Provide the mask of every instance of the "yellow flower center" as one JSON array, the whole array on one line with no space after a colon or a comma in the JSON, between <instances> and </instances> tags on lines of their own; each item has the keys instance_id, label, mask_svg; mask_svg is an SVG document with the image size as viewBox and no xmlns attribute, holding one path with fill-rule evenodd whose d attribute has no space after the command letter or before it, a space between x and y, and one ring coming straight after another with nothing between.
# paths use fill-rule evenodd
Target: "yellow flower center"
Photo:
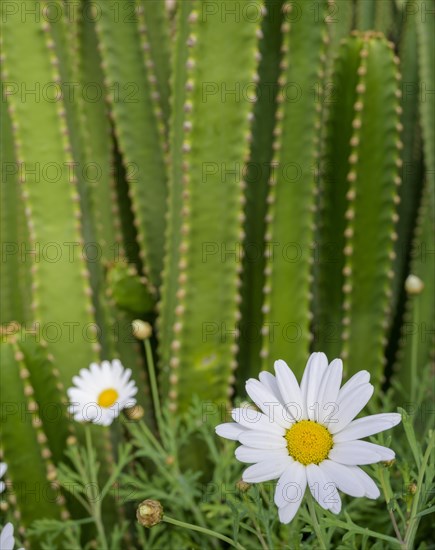
<instances>
[{"instance_id":1,"label":"yellow flower center","mask_svg":"<svg viewBox=\"0 0 435 550\"><path fill-rule=\"evenodd\" d=\"M103 391L99 394L98 401L98 405L102 407L107 408L111 407L116 401L117 400L119 395L117 391L112 388L110 388Z\"/></svg>"},{"instance_id":2,"label":"yellow flower center","mask_svg":"<svg viewBox=\"0 0 435 550\"><path fill-rule=\"evenodd\" d=\"M290 455L297 461L305 465L312 464L318 464L327 458L330 451L333 445L333 439L328 429L314 421L308 420L303 420L294 424L291 428L287 430L285 437L287 441L287 448Z\"/></svg>"}]
</instances>

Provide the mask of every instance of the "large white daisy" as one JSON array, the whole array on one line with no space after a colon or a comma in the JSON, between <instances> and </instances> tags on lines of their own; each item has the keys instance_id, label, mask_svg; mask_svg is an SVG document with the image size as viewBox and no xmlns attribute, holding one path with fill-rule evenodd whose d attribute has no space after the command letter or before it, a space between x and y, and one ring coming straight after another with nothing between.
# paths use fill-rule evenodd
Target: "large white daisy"
<instances>
[{"instance_id":1,"label":"large white daisy","mask_svg":"<svg viewBox=\"0 0 435 550\"><path fill-rule=\"evenodd\" d=\"M0 534L0 550L13 550L15 542L14 535L14 530L13 526L9 521L3 528ZM21 548L20 550L25 550Z\"/></svg>"},{"instance_id":2,"label":"large white daisy","mask_svg":"<svg viewBox=\"0 0 435 550\"><path fill-rule=\"evenodd\" d=\"M2 493L5 489L5 482L1 479L4 475L7 470L7 464L3 462L0 462L0 493Z\"/></svg>"},{"instance_id":3,"label":"large white daisy","mask_svg":"<svg viewBox=\"0 0 435 550\"><path fill-rule=\"evenodd\" d=\"M308 360L300 386L291 370L283 360L277 360L274 365L276 377L268 372L261 372L258 379L248 379L245 389L259 410L250 407L233 409L232 417L235 422L221 424L216 427L217 434L225 438L239 441L242 445L234 453L240 462L252 464L243 472L243 481L255 483L279 479L274 493L281 523L289 523L294 517L299 508L307 486L319 504L334 513L340 513L341 501L337 489L354 497L365 497L376 499L380 493L375 483L359 466L394 459L395 453L391 449L360 439L393 427L401 421L401 415L394 413L378 414L354 420L372 396L374 388L369 382L370 374L366 371L361 371L354 375L340 388L343 367L341 359L335 359L329 365L325 353L313 353Z\"/></svg>"},{"instance_id":4,"label":"large white daisy","mask_svg":"<svg viewBox=\"0 0 435 550\"><path fill-rule=\"evenodd\" d=\"M77 421L88 421L105 426L109 426L120 413L122 409L131 407L136 404L135 396L137 389L135 382L131 378L131 369L125 369L119 360L103 361L101 365L92 362L89 369L81 369L79 375L73 377L74 386L67 391L70 402L69 411Z\"/></svg>"}]
</instances>

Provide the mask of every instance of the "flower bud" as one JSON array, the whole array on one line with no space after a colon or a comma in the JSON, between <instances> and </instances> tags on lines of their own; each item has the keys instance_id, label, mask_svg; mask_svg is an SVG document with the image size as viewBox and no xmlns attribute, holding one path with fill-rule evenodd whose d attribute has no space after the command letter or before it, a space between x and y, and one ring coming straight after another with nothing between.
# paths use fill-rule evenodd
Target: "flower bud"
<instances>
[{"instance_id":1,"label":"flower bud","mask_svg":"<svg viewBox=\"0 0 435 550\"><path fill-rule=\"evenodd\" d=\"M417 491L417 487L416 483L411 483L410 485L409 483L407 490L408 488L408 493L411 495L415 495Z\"/></svg>"},{"instance_id":2,"label":"flower bud","mask_svg":"<svg viewBox=\"0 0 435 550\"><path fill-rule=\"evenodd\" d=\"M175 460L174 456L172 455L168 455L165 460L165 463L170 466L174 464Z\"/></svg>"},{"instance_id":3,"label":"flower bud","mask_svg":"<svg viewBox=\"0 0 435 550\"><path fill-rule=\"evenodd\" d=\"M136 338L140 340L144 340L150 338L152 334L152 328L150 324L144 321L137 319L132 322L132 326L133 334Z\"/></svg>"},{"instance_id":4,"label":"flower bud","mask_svg":"<svg viewBox=\"0 0 435 550\"><path fill-rule=\"evenodd\" d=\"M145 500L138 506L136 515L138 521L142 526L150 528L156 525L162 521L163 515L163 508L159 501L148 499Z\"/></svg>"},{"instance_id":5,"label":"flower bud","mask_svg":"<svg viewBox=\"0 0 435 550\"><path fill-rule=\"evenodd\" d=\"M251 486L252 485L242 480L239 480L236 484L236 489L242 493L243 493L247 492Z\"/></svg>"},{"instance_id":6,"label":"flower bud","mask_svg":"<svg viewBox=\"0 0 435 550\"><path fill-rule=\"evenodd\" d=\"M405 289L408 294L413 295L417 295L421 293L424 288L424 284L422 280L418 277L414 275L410 274L407 278L405 282Z\"/></svg>"},{"instance_id":7,"label":"flower bud","mask_svg":"<svg viewBox=\"0 0 435 550\"><path fill-rule=\"evenodd\" d=\"M128 408L124 410L126 417L130 420L137 421L141 420L144 416L144 410L142 406L140 405L135 405L132 407Z\"/></svg>"}]
</instances>

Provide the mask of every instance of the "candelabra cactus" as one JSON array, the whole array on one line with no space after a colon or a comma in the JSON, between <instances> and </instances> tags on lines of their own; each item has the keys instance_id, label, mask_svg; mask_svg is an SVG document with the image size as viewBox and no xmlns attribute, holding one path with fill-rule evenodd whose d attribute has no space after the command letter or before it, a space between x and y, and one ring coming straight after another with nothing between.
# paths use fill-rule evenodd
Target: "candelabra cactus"
<instances>
[{"instance_id":1,"label":"candelabra cactus","mask_svg":"<svg viewBox=\"0 0 435 550\"><path fill-rule=\"evenodd\" d=\"M83 441L83 430L66 415L65 390L82 367L118 356L132 371L139 388L137 400L151 420L149 389L144 373L144 359L131 332L131 322L139 316L156 325L153 349L159 364L159 393L172 412L186 412L194 395L225 405L239 383L282 357L300 374L311 349L347 358L348 374L367 368L378 388L385 377L385 364L396 366L403 384L409 384L412 340L396 336L418 300L420 318L429 332L433 326L433 306L422 295L404 305L403 281L412 269L430 289L434 279L432 258L418 264L415 249L433 242L433 194L430 189L434 171L433 103L402 95L400 74L430 90L434 84L431 44L434 19L420 17L423 2L412 3L416 9L405 11L408 2L372 1L322 0L311 7L305 2L229 0L225 2L178 1L170 17L162 0L81 0L71 22L66 0L36 1L37 16L23 16L24 4L2 3L2 255L1 271L2 373L2 452L10 466L7 476L16 488L23 482L47 485L51 496L40 507L31 506L19 491L14 492L24 527L39 517L64 518L79 513L55 488L56 465L63 460L69 436ZM92 434L104 474L113 467L113 445L123 434L103 427ZM418 360L430 361L432 340L428 335ZM8 403L30 412L24 423ZM54 424L47 415L52 403L61 414ZM412 262L408 249L414 240Z\"/></svg>"}]
</instances>

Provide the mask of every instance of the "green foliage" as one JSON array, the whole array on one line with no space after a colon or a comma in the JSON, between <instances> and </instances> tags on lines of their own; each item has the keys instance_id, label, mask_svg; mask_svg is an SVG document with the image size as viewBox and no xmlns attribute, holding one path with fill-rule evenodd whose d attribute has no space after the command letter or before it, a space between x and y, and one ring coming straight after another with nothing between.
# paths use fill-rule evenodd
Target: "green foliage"
<instances>
[{"instance_id":1,"label":"green foliage","mask_svg":"<svg viewBox=\"0 0 435 550\"><path fill-rule=\"evenodd\" d=\"M292 548L317 548L317 543L308 509L304 504L289 526L279 524L273 499L274 482L248 486L240 485L242 465L233 458L234 442L217 440L210 422L197 422L205 416L212 416L213 424L223 420L223 409L206 407L198 400L194 400L186 415L173 418L167 409L164 415L162 429L156 438L144 421L134 422L123 418L122 427L130 443L119 450L118 466L103 487L96 482L95 458L91 445L67 451L73 465L59 467L59 483L69 489L88 511L90 517L85 520L71 520L66 522L39 520L33 524L30 534L38 536L43 548L53 548L47 541L61 534L65 547L70 540L79 541L83 526L93 522L98 548L116 548L114 541L127 532L125 522L104 529L98 508L110 492L115 492L118 503L124 504L133 519L135 507L146 498L160 501L164 511L163 522L149 530L138 525L130 543L136 548L219 548L218 539L223 537L237 548L278 548L288 544ZM432 486L434 473L435 439L429 415L419 415L429 404L428 395L423 392L415 403L416 409L408 413L401 408L404 426L396 429L393 444L390 436L372 438L374 442L387 445L394 444L400 458L391 465L377 464L368 468L368 473L375 478L382 490L382 498L375 500L342 498L347 511L338 516L319 510L322 536L328 548L408 548L417 547L419 541L428 540L431 526L430 518L434 505ZM180 460L189 449L192 438L202 442L213 467L211 476L204 479L199 471L180 468ZM397 539L390 519L393 514L403 543ZM391 395L381 395L387 409L392 408ZM421 380L427 380L429 369L424 369ZM88 490L91 483L94 491Z\"/></svg>"},{"instance_id":2,"label":"green foliage","mask_svg":"<svg viewBox=\"0 0 435 550\"><path fill-rule=\"evenodd\" d=\"M315 547L308 511L304 507L289 527L279 525L269 486L242 493L234 488L242 470L232 456L233 444L217 442L209 426L221 420L203 411L223 412L235 390L241 398L245 380L283 358L300 374L310 351L324 350L330 359L342 356L349 374L366 368L370 373L387 409L410 400L413 411L426 406L433 356L434 294L434 103L429 96L434 87L434 21L422 0L221 1L179 0L37 0L33 17L23 2L2 2L1 209L1 309L2 459L8 463L5 517L21 524L20 536L29 548L85 547L216 548L222 543L248 548ZM324 515L321 535L334 548L380 548L399 544L390 518L393 513L407 549L429 541L430 493L423 490L433 476L433 440L426 419L404 415L404 433L392 444L400 458L391 468L372 468L383 490L385 502L345 501L347 511L338 517ZM117 358L132 369L144 420L118 423L110 429L77 425L67 416L65 391L74 376L93 361ZM131 526L139 499L158 498L173 521L149 531ZM156 327L145 354L132 335L131 322L138 316ZM406 295L404 281L410 273L420 276L425 288L419 295ZM37 507L20 488L38 486L49 491ZM156 357L158 389L144 368ZM162 399L162 416L151 412L158 393ZM98 500L85 491L88 484L98 487ZM177 520L192 524L188 530L174 525ZM415 494L402 487L416 482Z\"/></svg>"}]
</instances>

